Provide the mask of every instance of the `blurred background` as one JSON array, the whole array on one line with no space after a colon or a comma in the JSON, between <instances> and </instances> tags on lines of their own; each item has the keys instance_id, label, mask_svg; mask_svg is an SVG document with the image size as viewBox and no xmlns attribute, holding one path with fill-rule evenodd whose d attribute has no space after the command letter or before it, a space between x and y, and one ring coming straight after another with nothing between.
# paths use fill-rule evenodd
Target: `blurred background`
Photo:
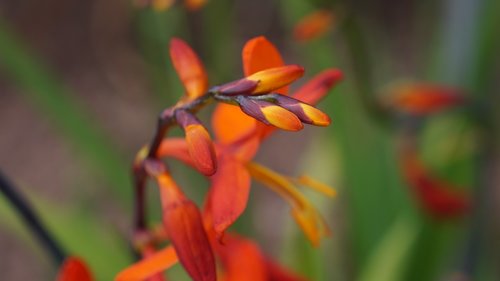
<instances>
[{"instance_id":1,"label":"blurred background","mask_svg":"<svg viewBox=\"0 0 500 281\"><path fill-rule=\"evenodd\" d=\"M499 140L500 32L500 1L491 0L405 1L209 0L200 10L192 11L180 0L167 9L161 9L161 1L1 0L0 8L0 170L31 202L49 229L68 251L86 259L99 280L111 280L118 271L133 261L129 244L132 216L131 162L138 149L151 139L159 112L174 103L184 92L170 62L167 47L169 39L174 36L184 39L197 51L205 65L212 85L234 80L242 76L241 49L248 39L262 34L276 45L288 63L304 65L306 77L293 84L295 88L322 70L334 67L342 70L345 78L318 107L329 114L333 122L329 128L308 127L301 133L277 133L261 148L256 161L288 175L308 174L336 188L339 195L332 200L306 192L326 218L334 233L316 249L311 246L290 217L288 207L282 200L266 189L254 184L249 206L234 228L258 241L267 254L312 280L500 280ZM0 196L0 280L54 280L57 268L21 221L10 203ZM417 151L426 169L444 185L464 194L471 207L451 216L442 216L426 206L424 192L404 174L399 146L403 134L417 144ZM438 111L430 115L414 117L396 108L380 106L390 101L393 94L388 88L403 81L419 84L428 83L454 89L468 99L465 106ZM199 175L177 163L172 163L174 174L190 197L201 203L208 183ZM311 36L299 34L297 24L319 9L329 15L313 27ZM160 219L157 195L152 187L149 200L153 219ZM174 280L189 280L178 265L168 273ZM212 107L202 111L201 118L208 126Z\"/></svg>"}]
</instances>

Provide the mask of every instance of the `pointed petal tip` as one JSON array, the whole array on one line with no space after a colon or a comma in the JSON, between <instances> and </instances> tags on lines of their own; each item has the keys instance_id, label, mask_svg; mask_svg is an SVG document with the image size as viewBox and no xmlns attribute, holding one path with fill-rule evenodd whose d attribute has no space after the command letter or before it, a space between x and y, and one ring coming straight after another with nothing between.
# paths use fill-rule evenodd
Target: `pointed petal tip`
<instances>
[{"instance_id":1,"label":"pointed petal tip","mask_svg":"<svg viewBox=\"0 0 500 281\"><path fill-rule=\"evenodd\" d=\"M208 78L202 63L194 51L184 40L175 37L170 40L170 56L174 67L187 92L187 95L191 100L202 95L208 90Z\"/></svg>"}]
</instances>

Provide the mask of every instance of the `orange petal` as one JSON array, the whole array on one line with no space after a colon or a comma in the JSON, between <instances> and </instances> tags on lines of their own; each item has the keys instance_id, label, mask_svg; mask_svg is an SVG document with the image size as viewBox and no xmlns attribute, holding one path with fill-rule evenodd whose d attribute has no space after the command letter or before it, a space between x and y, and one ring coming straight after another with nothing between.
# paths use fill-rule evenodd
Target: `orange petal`
<instances>
[{"instance_id":1,"label":"orange petal","mask_svg":"<svg viewBox=\"0 0 500 281\"><path fill-rule=\"evenodd\" d=\"M174 249L171 245L155 253L150 255L146 258L128 267L122 271L116 276L115 281L141 281L146 279L169 268L176 263L177 263L178 259Z\"/></svg>"},{"instance_id":2,"label":"orange petal","mask_svg":"<svg viewBox=\"0 0 500 281\"><path fill-rule=\"evenodd\" d=\"M462 103L466 100L457 89L455 89L439 85L425 84L401 84L393 87L388 91L390 92L388 98L384 101L387 105L392 107L397 110L411 114L422 115L433 113Z\"/></svg>"},{"instance_id":3,"label":"orange petal","mask_svg":"<svg viewBox=\"0 0 500 281\"><path fill-rule=\"evenodd\" d=\"M279 52L275 46L264 37L260 36L261 37L256 37L248 41L245 45L242 52L242 57L244 72L245 76L249 76L257 72L271 68L279 67L284 65L284 62ZM286 94L288 89L289 88L285 87L276 91L282 94Z\"/></svg>"},{"instance_id":4,"label":"orange petal","mask_svg":"<svg viewBox=\"0 0 500 281\"><path fill-rule=\"evenodd\" d=\"M418 201L424 210L436 218L440 219L444 219L463 216L470 210L470 197L459 191L460 189L434 177L427 170L412 148L405 148L401 154L402 168L408 184L413 188Z\"/></svg>"},{"instance_id":5,"label":"orange petal","mask_svg":"<svg viewBox=\"0 0 500 281\"><path fill-rule=\"evenodd\" d=\"M196 11L203 7L207 2L207 0L184 0L184 2L186 6L187 9L191 11Z\"/></svg>"},{"instance_id":6,"label":"orange petal","mask_svg":"<svg viewBox=\"0 0 500 281\"><path fill-rule=\"evenodd\" d=\"M256 124L256 120L248 116L242 112L237 106L226 104L219 104L216 108L213 114L212 119L212 127L217 140L222 143L231 143L239 140L255 130Z\"/></svg>"},{"instance_id":7,"label":"orange petal","mask_svg":"<svg viewBox=\"0 0 500 281\"><path fill-rule=\"evenodd\" d=\"M309 104L314 105L318 103L328 92L337 82L341 80L343 75L341 71L336 69L329 69L324 71L317 75L298 90L297 90L293 96L296 99Z\"/></svg>"},{"instance_id":8,"label":"orange petal","mask_svg":"<svg viewBox=\"0 0 500 281\"><path fill-rule=\"evenodd\" d=\"M257 86L252 92L252 94L259 94L272 92L277 90L293 82L304 75L304 68L298 65L288 65L286 66L276 67L263 70L246 77L245 79L252 81L258 82Z\"/></svg>"},{"instance_id":9,"label":"orange petal","mask_svg":"<svg viewBox=\"0 0 500 281\"><path fill-rule=\"evenodd\" d=\"M60 269L58 275L56 279L58 281L90 281L94 280L93 276L85 262L81 259L73 256L74 257L69 257L65 260Z\"/></svg>"},{"instance_id":10,"label":"orange petal","mask_svg":"<svg viewBox=\"0 0 500 281\"><path fill-rule=\"evenodd\" d=\"M225 239L224 245L218 246L218 252L221 258L225 274L224 280L229 281L268 281L267 270L264 257L259 248L254 242L246 239L242 239L232 235Z\"/></svg>"},{"instance_id":11,"label":"orange petal","mask_svg":"<svg viewBox=\"0 0 500 281\"><path fill-rule=\"evenodd\" d=\"M181 138L167 138L169 139L164 139L161 143L157 154L159 158L168 157L173 157L195 168L196 166L188 151L188 145L186 140Z\"/></svg>"},{"instance_id":12,"label":"orange petal","mask_svg":"<svg viewBox=\"0 0 500 281\"><path fill-rule=\"evenodd\" d=\"M174 247L180 262L184 267L190 276L196 281L216 281L215 261L210 244L205 231L200 213L196 205L191 201L187 199L168 174L162 174L157 179L160 190L163 212L163 221L168 235Z\"/></svg>"},{"instance_id":13,"label":"orange petal","mask_svg":"<svg viewBox=\"0 0 500 281\"><path fill-rule=\"evenodd\" d=\"M209 134L205 128L195 116L188 112L183 110L178 110L176 113L176 120L185 132L188 149L190 156L193 160L197 169L202 173L207 176L213 175L216 170L216 161L215 150Z\"/></svg>"},{"instance_id":14,"label":"orange petal","mask_svg":"<svg viewBox=\"0 0 500 281\"><path fill-rule=\"evenodd\" d=\"M227 157L219 158L219 168L211 179L211 188L210 197L212 211L212 215L215 232L219 239L222 238L224 232L242 213L246 207L248 199L250 187L250 175L243 165L238 161L232 158Z\"/></svg>"},{"instance_id":15,"label":"orange petal","mask_svg":"<svg viewBox=\"0 0 500 281\"><path fill-rule=\"evenodd\" d=\"M334 17L332 12L328 10L318 10L306 16L298 22L294 28L294 38L299 41L307 41L318 37L322 35L330 29L333 23Z\"/></svg>"},{"instance_id":16,"label":"orange petal","mask_svg":"<svg viewBox=\"0 0 500 281\"><path fill-rule=\"evenodd\" d=\"M182 40L174 37L170 42L170 54L174 67L178 74L187 92L187 95L190 100L194 99L204 94L208 88L208 79L203 65L198 57L195 53L189 46L189 45Z\"/></svg>"}]
</instances>

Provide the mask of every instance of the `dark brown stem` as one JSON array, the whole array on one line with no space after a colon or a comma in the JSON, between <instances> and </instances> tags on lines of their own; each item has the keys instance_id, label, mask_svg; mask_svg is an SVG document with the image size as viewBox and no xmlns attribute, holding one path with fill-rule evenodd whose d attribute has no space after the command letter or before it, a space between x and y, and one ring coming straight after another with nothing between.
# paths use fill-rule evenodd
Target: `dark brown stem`
<instances>
[{"instance_id":1,"label":"dark brown stem","mask_svg":"<svg viewBox=\"0 0 500 281\"><path fill-rule=\"evenodd\" d=\"M145 168L144 161L148 159L158 160L158 155L157 154L163 139L167 133L169 128L176 124L175 115L175 110L184 110L195 113L210 102L214 96L213 91L208 91L207 93L193 100L186 103L182 103L170 108L165 109L159 116L158 123L154 136L148 149L147 155L145 159L140 159L140 163L134 162L133 173L135 191L134 230L137 235L147 230L146 194L146 182L149 175ZM167 170L166 165L164 170Z\"/></svg>"}]
</instances>

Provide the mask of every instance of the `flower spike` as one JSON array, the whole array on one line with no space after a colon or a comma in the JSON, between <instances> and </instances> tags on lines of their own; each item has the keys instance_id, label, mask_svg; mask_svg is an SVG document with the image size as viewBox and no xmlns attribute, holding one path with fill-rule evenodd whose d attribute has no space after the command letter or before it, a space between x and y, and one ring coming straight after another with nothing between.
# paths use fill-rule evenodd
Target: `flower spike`
<instances>
[{"instance_id":1,"label":"flower spike","mask_svg":"<svg viewBox=\"0 0 500 281\"><path fill-rule=\"evenodd\" d=\"M208 132L206 129L196 117L189 112L184 110L177 110L175 114L177 122L181 126L185 133L189 153L195 164L197 169L206 176L210 176L215 173L217 164L216 160L215 151L212 141Z\"/></svg>"},{"instance_id":2,"label":"flower spike","mask_svg":"<svg viewBox=\"0 0 500 281\"><path fill-rule=\"evenodd\" d=\"M279 106L267 101L263 100L259 100L248 98L244 96L238 96L237 100L243 112L266 124L275 126L284 130L293 131L297 131L302 130L303 126L301 122L297 116L293 113Z\"/></svg>"},{"instance_id":3,"label":"flower spike","mask_svg":"<svg viewBox=\"0 0 500 281\"><path fill-rule=\"evenodd\" d=\"M180 261L190 276L196 281L216 281L215 261L209 241L203 225L201 215L197 207L193 202L186 198L182 192L177 186L171 177L166 172L156 177L159 185L163 210L163 221L168 235L174 247Z\"/></svg>"},{"instance_id":4,"label":"flower spike","mask_svg":"<svg viewBox=\"0 0 500 281\"><path fill-rule=\"evenodd\" d=\"M204 94L208 88L208 79L203 65L194 51L190 48L188 44L182 40L174 37L170 42L170 54L174 67L180 78L187 92L188 99L192 100Z\"/></svg>"}]
</instances>

